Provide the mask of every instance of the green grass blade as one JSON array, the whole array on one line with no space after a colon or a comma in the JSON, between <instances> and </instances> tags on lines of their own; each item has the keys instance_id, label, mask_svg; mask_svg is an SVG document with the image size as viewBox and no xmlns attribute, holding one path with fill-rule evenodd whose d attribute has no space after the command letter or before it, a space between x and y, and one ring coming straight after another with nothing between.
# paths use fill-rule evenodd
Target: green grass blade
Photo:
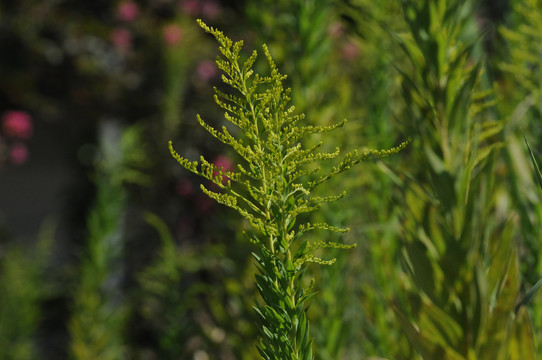
<instances>
[{"instance_id":1,"label":"green grass blade","mask_svg":"<svg viewBox=\"0 0 542 360\"><path fill-rule=\"evenodd\" d=\"M526 143L527 147L529 151L532 162L535 169L536 175L540 188L542 189L542 173L539 167L533 152L527 140L525 135L522 130L522 134Z\"/></svg>"},{"instance_id":2,"label":"green grass blade","mask_svg":"<svg viewBox=\"0 0 542 360\"><path fill-rule=\"evenodd\" d=\"M517 313L521 306L527 305L530 301L536 292L542 285L542 277L527 293L516 307L515 312Z\"/></svg>"},{"instance_id":3,"label":"green grass blade","mask_svg":"<svg viewBox=\"0 0 542 360\"><path fill-rule=\"evenodd\" d=\"M522 134L530 155L533 165L538 183L542 190L542 172L541 172L533 152L522 129ZM521 306L527 305L530 301L536 292L542 285L542 277L527 293L516 307L515 311L517 313Z\"/></svg>"}]
</instances>

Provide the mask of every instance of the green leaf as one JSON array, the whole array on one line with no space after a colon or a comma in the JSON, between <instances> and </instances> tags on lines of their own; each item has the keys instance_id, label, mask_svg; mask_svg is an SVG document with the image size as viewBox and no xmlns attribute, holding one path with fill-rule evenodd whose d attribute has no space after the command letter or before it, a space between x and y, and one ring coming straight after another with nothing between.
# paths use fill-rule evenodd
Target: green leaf
<instances>
[{"instance_id":1,"label":"green leaf","mask_svg":"<svg viewBox=\"0 0 542 360\"><path fill-rule=\"evenodd\" d=\"M418 328L414 326L410 320L405 317L395 304L393 309L397 319L402 327L406 332L406 334L413 345L424 360L433 360L437 359L442 360L467 360L450 347L445 347L433 341L433 334L429 333L424 333L427 335L422 335Z\"/></svg>"},{"instance_id":2,"label":"green leaf","mask_svg":"<svg viewBox=\"0 0 542 360\"><path fill-rule=\"evenodd\" d=\"M538 181L538 183L542 191L542 173L539 167L533 152L527 140L525 135L522 130L522 134L529 151L530 156L535 170L535 175Z\"/></svg>"},{"instance_id":3,"label":"green leaf","mask_svg":"<svg viewBox=\"0 0 542 360\"><path fill-rule=\"evenodd\" d=\"M542 285L542 278L537 281L537 282L526 294L520 302L516 307L515 312L516 310L516 314L519 311L520 307L528 305L528 304L537 291Z\"/></svg>"},{"instance_id":4,"label":"green leaf","mask_svg":"<svg viewBox=\"0 0 542 360\"><path fill-rule=\"evenodd\" d=\"M526 307L521 307L516 317L509 347L510 360L536 360L535 344L532 326Z\"/></svg>"}]
</instances>

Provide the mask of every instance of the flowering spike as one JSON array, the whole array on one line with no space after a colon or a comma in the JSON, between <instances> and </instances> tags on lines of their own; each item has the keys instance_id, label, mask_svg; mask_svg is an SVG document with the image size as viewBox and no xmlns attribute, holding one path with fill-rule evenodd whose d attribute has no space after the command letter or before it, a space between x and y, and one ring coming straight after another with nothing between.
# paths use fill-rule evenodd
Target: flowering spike
<instances>
[{"instance_id":1,"label":"flowering spike","mask_svg":"<svg viewBox=\"0 0 542 360\"><path fill-rule=\"evenodd\" d=\"M223 127L220 131L208 124L198 115L197 120L203 128L238 154L244 163L236 165L236 172L217 167L201 157L200 162L191 162L177 154L170 143L170 153L183 167L209 180L219 188L220 193L201 186L202 191L212 199L235 210L252 226L253 230L248 236L251 243L257 245L259 252L254 254L259 272L256 276L258 288L264 302L255 307L262 324L260 331L260 352L265 359L299 359L300 349L311 349L308 335L299 342L292 335L298 326L308 326L306 314L310 294L304 292L299 282L307 264L331 265L335 260L323 260L312 253L317 249L328 248L349 249L355 246L323 241L309 244L299 240L306 232L317 229L341 233L349 231L326 223L302 223L297 215L316 211L325 203L336 201L344 197L346 193L321 197L313 196L311 192L317 185L365 160L380 158L396 153L407 144L388 150L353 151L327 173L317 176L315 181L314 174L321 171L317 164L324 160L332 160L340 155L339 148L330 153L318 152L322 142L309 147L304 146L305 138L313 134L330 132L345 124L345 120L328 126L300 125L305 119L303 114L294 114L296 108L289 103L291 90L282 86L286 76L279 72L267 46L263 45L263 53L269 67L269 74L264 76L254 72L253 65L257 58L256 50L243 64L239 62L243 41L233 42L221 32L198 20L200 26L217 39L221 55L217 60L218 67L223 71L222 81L233 89L229 94L215 88L215 103L225 111L225 119L235 127L236 132Z\"/></svg>"}]
</instances>

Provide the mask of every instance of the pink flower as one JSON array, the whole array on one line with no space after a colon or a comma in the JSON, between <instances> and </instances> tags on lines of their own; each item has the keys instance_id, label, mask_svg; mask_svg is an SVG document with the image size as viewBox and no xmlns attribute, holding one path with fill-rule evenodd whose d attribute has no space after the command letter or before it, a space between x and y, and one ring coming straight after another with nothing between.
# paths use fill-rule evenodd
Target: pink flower
<instances>
[{"instance_id":1,"label":"pink flower","mask_svg":"<svg viewBox=\"0 0 542 360\"><path fill-rule=\"evenodd\" d=\"M223 155L219 155L213 162L214 165L219 169L233 171L233 167L234 167L233 163L228 157ZM223 177L222 183L225 184L227 183L228 177L224 176ZM216 176L220 173L216 170L213 174L213 176Z\"/></svg>"},{"instance_id":2,"label":"pink flower","mask_svg":"<svg viewBox=\"0 0 542 360\"><path fill-rule=\"evenodd\" d=\"M210 1L204 1L202 5L202 9L201 9L203 17L204 17L211 20L217 19L220 15L222 10L220 6L217 2L213 0L208 0Z\"/></svg>"},{"instance_id":3,"label":"pink flower","mask_svg":"<svg viewBox=\"0 0 542 360\"><path fill-rule=\"evenodd\" d=\"M121 51L126 51L130 49L132 45L132 35L130 31L124 28L117 28L112 31L111 36L111 40L114 46Z\"/></svg>"},{"instance_id":4,"label":"pink flower","mask_svg":"<svg viewBox=\"0 0 542 360\"><path fill-rule=\"evenodd\" d=\"M168 46L173 46L179 43L182 38L182 34L181 29L178 25L174 24L171 24L166 26L163 30L163 36L165 41Z\"/></svg>"},{"instance_id":5,"label":"pink flower","mask_svg":"<svg viewBox=\"0 0 542 360\"><path fill-rule=\"evenodd\" d=\"M31 137L33 132L32 122L30 116L27 112L21 111L9 111L4 114L2 121L3 130L6 136L16 138L23 139L27 139Z\"/></svg>"},{"instance_id":6,"label":"pink flower","mask_svg":"<svg viewBox=\"0 0 542 360\"><path fill-rule=\"evenodd\" d=\"M200 79L204 81L208 81L215 77L217 73L217 69L214 62L207 60L202 62L198 65L197 69L197 73Z\"/></svg>"},{"instance_id":7,"label":"pink flower","mask_svg":"<svg viewBox=\"0 0 542 360\"><path fill-rule=\"evenodd\" d=\"M9 158L12 163L16 165L20 165L26 162L29 156L28 149L25 144L18 142L12 145L9 150Z\"/></svg>"},{"instance_id":8,"label":"pink flower","mask_svg":"<svg viewBox=\"0 0 542 360\"><path fill-rule=\"evenodd\" d=\"M137 18L140 12L138 6L135 2L131 1L123 1L118 5L117 12L117 18L122 21L128 22L132 21Z\"/></svg>"},{"instance_id":9,"label":"pink flower","mask_svg":"<svg viewBox=\"0 0 542 360\"><path fill-rule=\"evenodd\" d=\"M199 3L198 5L198 0L182 0L179 5L183 13L189 16L196 16L199 14L200 8Z\"/></svg>"},{"instance_id":10,"label":"pink flower","mask_svg":"<svg viewBox=\"0 0 542 360\"><path fill-rule=\"evenodd\" d=\"M232 160L230 160L227 156L223 155L218 155L213 162L214 165L219 168L223 168L230 171L233 171L233 165L234 167Z\"/></svg>"}]
</instances>

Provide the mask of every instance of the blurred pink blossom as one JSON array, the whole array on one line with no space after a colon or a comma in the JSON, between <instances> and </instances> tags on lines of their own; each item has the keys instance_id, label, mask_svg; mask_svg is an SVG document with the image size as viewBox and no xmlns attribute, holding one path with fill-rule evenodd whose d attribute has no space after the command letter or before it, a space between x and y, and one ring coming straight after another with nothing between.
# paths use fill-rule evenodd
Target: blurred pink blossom
<instances>
[{"instance_id":1,"label":"blurred pink blossom","mask_svg":"<svg viewBox=\"0 0 542 360\"><path fill-rule=\"evenodd\" d=\"M133 1L123 1L118 5L117 12L117 18L122 21L128 22L132 21L137 18L140 12L138 5Z\"/></svg>"},{"instance_id":2,"label":"blurred pink blossom","mask_svg":"<svg viewBox=\"0 0 542 360\"><path fill-rule=\"evenodd\" d=\"M234 164L233 163L227 156L223 155L219 155L213 162L213 163L217 168L226 170L231 171L233 171ZM224 176L223 177L222 183L225 184L227 183L228 177ZM213 176L217 176L219 174L216 170L213 174Z\"/></svg>"},{"instance_id":3,"label":"blurred pink blossom","mask_svg":"<svg viewBox=\"0 0 542 360\"><path fill-rule=\"evenodd\" d=\"M25 144L21 143L22 142L17 142L12 145L9 150L9 158L12 163L16 165L20 165L26 162L29 156L28 149Z\"/></svg>"},{"instance_id":4,"label":"blurred pink blossom","mask_svg":"<svg viewBox=\"0 0 542 360\"><path fill-rule=\"evenodd\" d=\"M130 49L132 45L132 36L131 32L127 29L123 28L115 28L111 33L111 40L114 46L118 49L122 51L126 51Z\"/></svg>"},{"instance_id":5,"label":"blurred pink blossom","mask_svg":"<svg viewBox=\"0 0 542 360\"><path fill-rule=\"evenodd\" d=\"M199 15L200 7L199 1L197 0L182 0L179 4L181 11L185 14L189 16L194 16L194 17Z\"/></svg>"},{"instance_id":6,"label":"blurred pink blossom","mask_svg":"<svg viewBox=\"0 0 542 360\"><path fill-rule=\"evenodd\" d=\"M182 34L181 29L178 25L174 24L168 24L163 30L163 36L165 41L167 45L172 46L177 44L181 41L182 37Z\"/></svg>"},{"instance_id":7,"label":"blurred pink blossom","mask_svg":"<svg viewBox=\"0 0 542 360\"><path fill-rule=\"evenodd\" d=\"M214 165L219 168L223 168L230 171L233 171L233 165L234 167L232 160L228 157L224 155L218 155L213 162Z\"/></svg>"},{"instance_id":8,"label":"blurred pink blossom","mask_svg":"<svg viewBox=\"0 0 542 360\"><path fill-rule=\"evenodd\" d=\"M21 111L9 111L4 114L2 120L2 124L3 130L6 136L16 138L23 139L27 139L31 137L33 132L32 122L30 116L27 112Z\"/></svg>"},{"instance_id":9,"label":"blurred pink blossom","mask_svg":"<svg viewBox=\"0 0 542 360\"><path fill-rule=\"evenodd\" d=\"M185 179L181 179L177 182L176 187L176 192L182 197L186 197L190 196L193 192L194 191L192 183L189 180Z\"/></svg>"},{"instance_id":10,"label":"blurred pink blossom","mask_svg":"<svg viewBox=\"0 0 542 360\"><path fill-rule=\"evenodd\" d=\"M215 64L213 61L205 60L200 63L197 68L197 73L200 79L204 81L208 81L215 77L217 73L217 69Z\"/></svg>"},{"instance_id":11,"label":"blurred pink blossom","mask_svg":"<svg viewBox=\"0 0 542 360\"><path fill-rule=\"evenodd\" d=\"M203 17L212 20L217 19L220 15L222 11L221 7L219 3L213 0L208 0L203 2L201 10L202 14Z\"/></svg>"}]
</instances>

